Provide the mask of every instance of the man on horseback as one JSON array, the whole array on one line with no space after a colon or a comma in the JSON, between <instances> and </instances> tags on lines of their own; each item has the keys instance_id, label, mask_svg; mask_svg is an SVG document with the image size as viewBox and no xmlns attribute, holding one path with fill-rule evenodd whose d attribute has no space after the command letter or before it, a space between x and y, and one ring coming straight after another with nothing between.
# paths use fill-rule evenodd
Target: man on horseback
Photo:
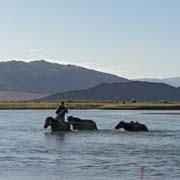
<instances>
[{"instance_id":1,"label":"man on horseback","mask_svg":"<svg viewBox=\"0 0 180 180\"><path fill-rule=\"evenodd\" d=\"M58 121L60 127L61 125L63 128L67 128L65 126L65 121L64 123L65 119L65 114L68 113L68 109L64 106L64 102L62 101L60 105L57 107L56 112L57 115L55 119Z\"/></svg>"}]
</instances>

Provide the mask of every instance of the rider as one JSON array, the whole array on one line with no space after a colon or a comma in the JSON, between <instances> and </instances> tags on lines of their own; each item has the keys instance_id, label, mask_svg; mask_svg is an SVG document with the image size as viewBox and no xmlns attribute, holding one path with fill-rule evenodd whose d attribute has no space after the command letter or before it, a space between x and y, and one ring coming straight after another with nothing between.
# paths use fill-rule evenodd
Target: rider
<instances>
[{"instance_id":1,"label":"rider","mask_svg":"<svg viewBox=\"0 0 180 180\"><path fill-rule=\"evenodd\" d=\"M56 113L57 115L55 119L60 123L58 124L62 124L64 127L65 122L64 124L65 118L65 113L68 113L68 109L64 106L64 102L62 101L58 107L57 106Z\"/></svg>"}]
</instances>

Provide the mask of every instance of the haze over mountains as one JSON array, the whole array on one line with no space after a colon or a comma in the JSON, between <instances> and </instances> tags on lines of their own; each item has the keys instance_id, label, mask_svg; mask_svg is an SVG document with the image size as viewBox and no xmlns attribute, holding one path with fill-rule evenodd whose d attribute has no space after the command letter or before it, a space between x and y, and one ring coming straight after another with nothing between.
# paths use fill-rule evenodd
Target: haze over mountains
<instances>
[{"instance_id":1,"label":"haze over mountains","mask_svg":"<svg viewBox=\"0 0 180 180\"><path fill-rule=\"evenodd\" d=\"M0 91L0 100L1 102L12 101L24 101L33 100L45 97L46 97L50 94L38 93L34 93L24 92L8 91Z\"/></svg>"},{"instance_id":2,"label":"haze over mountains","mask_svg":"<svg viewBox=\"0 0 180 180\"><path fill-rule=\"evenodd\" d=\"M165 78L161 79L155 78L145 78L135 79L135 81L151 82L159 83L163 83L176 87L180 87L180 77L174 77L172 78Z\"/></svg>"}]
</instances>

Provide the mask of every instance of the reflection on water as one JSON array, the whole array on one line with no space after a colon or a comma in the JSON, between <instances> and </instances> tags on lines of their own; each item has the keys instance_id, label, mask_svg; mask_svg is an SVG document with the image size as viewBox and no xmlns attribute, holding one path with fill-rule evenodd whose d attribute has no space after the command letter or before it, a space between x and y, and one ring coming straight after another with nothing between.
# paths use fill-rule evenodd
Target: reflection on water
<instances>
[{"instance_id":1,"label":"reflection on water","mask_svg":"<svg viewBox=\"0 0 180 180\"><path fill-rule=\"evenodd\" d=\"M21 179L50 179L54 180L59 179L75 179L79 180L80 178L89 180L100 179L106 180L111 179L117 180L122 179L136 180L140 178L140 171L143 166L144 170L144 179L152 180L157 179L180 179L180 145L179 141L180 137L180 116L167 115L145 114L148 111L105 111L101 110L81 111L70 111L70 115L96 120L99 131L82 131L60 133L53 133L43 127L44 120L46 116L53 115L53 111L35 111L27 110L25 111L0 111L0 118L1 122L0 131L0 159L0 179ZM139 121L147 125L151 132L137 132L115 131L114 127L120 120L135 121Z\"/></svg>"}]
</instances>

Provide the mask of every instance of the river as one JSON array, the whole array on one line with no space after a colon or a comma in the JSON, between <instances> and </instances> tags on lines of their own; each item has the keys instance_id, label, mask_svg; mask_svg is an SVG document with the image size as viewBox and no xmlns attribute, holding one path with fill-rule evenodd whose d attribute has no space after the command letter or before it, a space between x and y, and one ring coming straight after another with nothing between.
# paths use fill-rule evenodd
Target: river
<instances>
[{"instance_id":1,"label":"river","mask_svg":"<svg viewBox=\"0 0 180 180\"><path fill-rule=\"evenodd\" d=\"M173 112L178 113L178 111L156 111L124 110L69 110L69 115L77 116L81 118L92 119L96 122L99 129L98 131L81 131L61 133L51 133L50 129L43 129L44 120L48 116L54 116L54 111L50 110L0 110L0 180L42 180L46 179L51 180L110 180L140 180L142 167L144 170L144 180L158 180L162 179L166 180L176 180L180 179L180 115L176 114L146 114L144 113L163 112ZM114 130L115 125L121 120L132 121L138 121L147 125L151 132L134 132L118 131Z\"/></svg>"}]
</instances>

